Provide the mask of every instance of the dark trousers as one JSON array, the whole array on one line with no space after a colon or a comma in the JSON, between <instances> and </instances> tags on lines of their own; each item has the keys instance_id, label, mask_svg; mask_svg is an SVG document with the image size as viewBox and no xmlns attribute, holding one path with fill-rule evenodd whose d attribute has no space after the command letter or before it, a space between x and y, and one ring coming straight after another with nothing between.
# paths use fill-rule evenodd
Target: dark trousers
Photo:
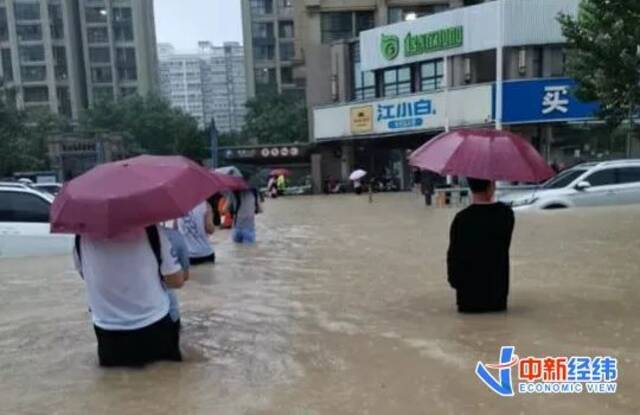
<instances>
[{"instance_id":1,"label":"dark trousers","mask_svg":"<svg viewBox=\"0 0 640 415\"><path fill-rule=\"evenodd\" d=\"M179 345L179 326L167 315L159 321L141 329L131 330L106 330L94 325L96 335L98 343L98 354L100 366L107 367L141 367L149 363L162 360L169 361L182 361Z\"/></svg>"},{"instance_id":2,"label":"dark trousers","mask_svg":"<svg viewBox=\"0 0 640 415\"><path fill-rule=\"evenodd\" d=\"M215 253L205 257L190 257L189 260L191 266L193 266L208 263L215 263Z\"/></svg>"}]
</instances>

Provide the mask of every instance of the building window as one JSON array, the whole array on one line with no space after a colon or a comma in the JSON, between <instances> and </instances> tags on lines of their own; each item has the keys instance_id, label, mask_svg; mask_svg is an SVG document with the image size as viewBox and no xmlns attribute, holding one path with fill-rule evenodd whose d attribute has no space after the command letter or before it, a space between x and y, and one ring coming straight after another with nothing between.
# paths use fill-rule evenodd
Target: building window
<instances>
[{"instance_id":1,"label":"building window","mask_svg":"<svg viewBox=\"0 0 640 415\"><path fill-rule=\"evenodd\" d=\"M295 53L294 48L294 44L291 42L280 42L280 60L287 61L293 60Z\"/></svg>"},{"instance_id":2,"label":"building window","mask_svg":"<svg viewBox=\"0 0 640 415\"><path fill-rule=\"evenodd\" d=\"M273 39L274 37L273 23L262 22L252 23L252 37L255 39Z\"/></svg>"},{"instance_id":3,"label":"building window","mask_svg":"<svg viewBox=\"0 0 640 415\"><path fill-rule=\"evenodd\" d=\"M6 8L2 7L0 7L0 41L7 41L8 39L8 24L7 19Z\"/></svg>"},{"instance_id":4,"label":"building window","mask_svg":"<svg viewBox=\"0 0 640 415\"><path fill-rule=\"evenodd\" d=\"M110 67L95 67L91 69L91 75L93 83L110 83L113 81L112 72Z\"/></svg>"},{"instance_id":5,"label":"building window","mask_svg":"<svg viewBox=\"0 0 640 415\"><path fill-rule=\"evenodd\" d=\"M411 85L411 67L400 67L386 70L383 73L383 92L385 97L388 97L408 94L412 92Z\"/></svg>"},{"instance_id":6,"label":"building window","mask_svg":"<svg viewBox=\"0 0 640 415\"><path fill-rule=\"evenodd\" d=\"M31 82L42 81L46 80L46 66L21 66L21 77L23 82Z\"/></svg>"},{"instance_id":7,"label":"building window","mask_svg":"<svg viewBox=\"0 0 640 415\"><path fill-rule=\"evenodd\" d=\"M133 25L132 16L132 12L131 8L113 8L113 25L114 37L116 41L133 41L134 39Z\"/></svg>"},{"instance_id":8,"label":"building window","mask_svg":"<svg viewBox=\"0 0 640 415\"><path fill-rule=\"evenodd\" d=\"M251 0L250 3L252 15L265 15L273 13L273 0Z\"/></svg>"},{"instance_id":9,"label":"building window","mask_svg":"<svg viewBox=\"0 0 640 415\"><path fill-rule=\"evenodd\" d=\"M72 112L69 88L65 87L57 87L56 92L58 103L58 112L61 114L66 116L70 118L72 116Z\"/></svg>"},{"instance_id":10,"label":"building window","mask_svg":"<svg viewBox=\"0 0 640 415\"><path fill-rule=\"evenodd\" d=\"M285 38L289 39L294 37L294 23L291 21L282 21L280 22L279 23L279 37L281 38Z\"/></svg>"},{"instance_id":11,"label":"building window","mask_svg":"<svg viewBox=\"0 0 640 415\"><path fill-rule=\"evenodd\" d=\"M425 62L420 65L420 77L421 91L430 91L440 89L442 86L444 76L443 69L443 61L444 60L440 59Z\"/></svg>"},{"instance_id":12,"label":"building window","mask_svg":"<svg viewBox=\"0 0 640 415\"><path fill-rule=\"evenodd\" d=\"M49 96L48 87L44 86L40 86L36 87L24 87L23 90L24 97L24 101L28 103L33 102L45 102L49 100Z\"/></svg>"},{"instance_id":13,"label":"building window","mask_svg":"<svg viewBox=\"0 0 640 415\"><path fill-rule=\"evenodd\" d=\"M284 84L293 84L293 71L292 67L282 67L281 70L281 82Z\"/></svg>"},{"instance_id":14,"label":"building window","mask_svg":"<svg viewBox=\"0 0 640 415\"><path fill-rule=\"evenodd\" d=\"M62 8L60 4L49 4L48 7L50 24L51 34L52 39L57 40L64 39L64 25L62 12Z\"/></svg>"},{"instance_id":15,"label":"building window","mask_svg":"<svg viewBox=\"0 0 640 415\"><path fill-rule=\"evenodd\" d=\"M274 60L274 45L254 45L253 54L254 52L254 59L259 61L270 60Z\"/></svg>"},{"instance_id":16,"label":"building window","mask_svg":"<svg viewBox=\"0 0 640 415\"><path fill-rule=\"evenodd\" d=\"M128 48L116 48L116 61L119 66L123 66L134 67L136 66L136 53L135 48L132 47Z\"/></svg>"},{"instance_id":17,"label":"building window","mask_svg":"<svg viewBox=\"0 0 640 415\"><path fill-rule=\"evenodd\" d=\"M68 77L67 64L66 55L66 51L64 47L60 47L54 46L53 49L53 53L55 69L55 74L56 80L66 80Z\"/></svg>"},{"instance_id":18,"label":"building window","mask_svg":"<svg viewBox=\"0 0 640 415\"><path fill-rule=\"evenodd\" d=\"M41 45L36 45L34 46L22 46L19 48L20 62L44 62L45 58L44 47Z\"/></svg>"},{"instance_id":19,"label":"building window","mask_svg":"<svg viewBox=\"0 0 640 415\"><path fill-rule=\"evenodd\" d=\"M332 12L322 13L321 18L321 31L322 43L330 43L339 40L350 39L358 36L361 31L374 27L375 21L373 12L365 11L367 12Z\"/></svg>"},{"instance_id":20,"label":"building window","mask_svg":"<svg viewBox=\"0 0 640 415\"><path fill-rule=\"evenodd\" d=\"M2 63L2 71L5 82L13 82L13 73L11 53L11 49L2 49L0 58Z\"/></svg>"},{"instance_id":21,"label":"building window","mask_svg":"<svg viewBox=\"0 0 640 415\"><path fill-rule=\"evenodd\" d=\"M40 20L40 6L39 2L21 2L19 3L15 3L14 7L15 15L16 20L21 21Z\"/></svg>"},{"instance_id":22,"label":"building window","mask_svg":"<svg viewBox=\"0 0 640 415\"><path fill-rule=\"evenodd\" d=\"M89 50L89 56L90 62L95 63L110 63L110 49L107 47L90 47Z\"/></svg>"},{"instance_id":23,"label":"building window","mask_svg":"<svg viewBox=\"0 0 640 415\"><path fill-rule=\"evenodd\" d=\"M398 7L390 7L388 10L388 23L390 24L414 19L428 15L448 10L449 8L448 4L435 4L437 5L420 6Z\"/></svg>"},{"instance_id":24,"label":"building window","mask_svg":"<svg viewBox=\"0 0 640 415\"><path fill-rule=\"evenodd\" d=\"M94 102L111 101L112 101L114 97L113 88L111 87L95 87L94 86L93 91Z\"/></svg>"},{"instance_id":25,"label":"building window","mask_svg":"<svg viewBox=\"0 0 640 415\"><path fill-rule=\"evenodd\" d=\"M42 40L42 30L40 24L20 24L16 26L17 37L21 41L29 41Z\"/></svg>"},{"instance_id":26,"label":"building window","mask_svg":"<svg viewBox=\"0 0 640 415\"><path fill-rule=\"evenodd\" d=\"M375 73L371 71L362 71L360 62L356 62L354 65L354 79L353 100L361 100L372 99L376 97L376 92Z\"/></svg>"},{"instance_id":27,"label":"building window","mask_svg":"<svg viewBox=\"0 0 640 415\"><path fill-rule=\"evenodd\" d=\"M105 7L87 7L85 10L85 15L87 23L107 23L107 15L108 13Z\"/></svg>"},{"instance_id":28,"label":"building window","mask_svg":"<svg viewBox=\"0 0 640 415\"><path fill-rule=\"evenodd\" d=\"M87 29L87 39L89 44L104 43L109 43L108 29L105 27L94 27Z\"/></svg>"}]
</instances>

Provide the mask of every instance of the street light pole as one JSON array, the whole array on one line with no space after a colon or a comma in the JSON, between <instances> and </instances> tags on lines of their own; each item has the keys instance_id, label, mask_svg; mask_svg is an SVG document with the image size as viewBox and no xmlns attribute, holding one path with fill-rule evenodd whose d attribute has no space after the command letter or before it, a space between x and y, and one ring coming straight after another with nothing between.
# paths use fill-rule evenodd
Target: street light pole
<instances>
[{"instance_id":1,"label":"street light pole","mask_svg":"<svg viewBox=\"0 0 640 415\"><path fill-rule=\"evenodd\" d=\"M210 125L210 130L209 134L211 151L211 168L216 168L218 161L218 151L219 135L215 123L215 119L212 117Z\"/></svg>"},{"instance_id":2,"label":"street light pole","mask_svg":"<svg viewBox=\"0 0 640 415\"><path fill-rule=\"evenodd\" d=\"M498 12L498 29L496 55L496 91L495 128L501 131L503 127L502 123L503 115L503 61L504 25L504 0L498 0L497 4Z\"/></svg>"}]
</instances>

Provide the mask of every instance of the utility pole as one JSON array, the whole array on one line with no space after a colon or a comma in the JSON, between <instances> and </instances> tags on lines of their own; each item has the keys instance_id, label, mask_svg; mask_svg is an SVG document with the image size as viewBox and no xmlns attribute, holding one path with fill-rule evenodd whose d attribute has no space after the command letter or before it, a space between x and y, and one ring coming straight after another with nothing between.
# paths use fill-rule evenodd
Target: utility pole
<instances>
[{"instance_id":1,"label":"utility pole","mask_svg":"<svg viewBox=\"0 0 640 415\"><path fill-rule=\"evenodd\" d=\"M210 125L210 130L209 134L211 150L211 168L216 168L218 161L218 154L219 134L215 124L215 119L212 117Z\"/></svg>"}]
</instances>

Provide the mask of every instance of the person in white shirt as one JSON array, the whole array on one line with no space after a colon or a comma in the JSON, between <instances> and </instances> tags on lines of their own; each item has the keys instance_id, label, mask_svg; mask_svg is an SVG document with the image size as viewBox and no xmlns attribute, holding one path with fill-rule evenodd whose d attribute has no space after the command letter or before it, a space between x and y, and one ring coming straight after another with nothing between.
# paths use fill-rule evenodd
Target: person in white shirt
<instances>
[{"instance_id":1,"label":"person in white shirt","mask_svg":"<svg viewBox=\"0 0 640 415\"><path fill-rule=\"evenodd\" d=\"M141 366L159 360L182 361L179 345L179 327L169 316L169 298L165 286L174 289L182 288L186 278L177 259L172 254L171 244L162 230L155 225L147 228L130 232L111 239L99 239L84 235L76 237L74 256L76 267L86 284L89 304L98 343L98 353L100 366Z\"/></svg>"},{"instance_id":2,"label":"person in white shirt","mask_svg":"<svg viewBox=\"0 0 640 415\"><path fill-rule=\"evenodd\" d=\"M191 265L196 265L204 263L215 263L215 253L213 247L209 241L208 236L214 233L215 227L213 220L213 212L211 206L205 201L195 207L186 215L176 221L177 227L183 235L189 251L189 256Z\"/></svg>"}]
</instances>

